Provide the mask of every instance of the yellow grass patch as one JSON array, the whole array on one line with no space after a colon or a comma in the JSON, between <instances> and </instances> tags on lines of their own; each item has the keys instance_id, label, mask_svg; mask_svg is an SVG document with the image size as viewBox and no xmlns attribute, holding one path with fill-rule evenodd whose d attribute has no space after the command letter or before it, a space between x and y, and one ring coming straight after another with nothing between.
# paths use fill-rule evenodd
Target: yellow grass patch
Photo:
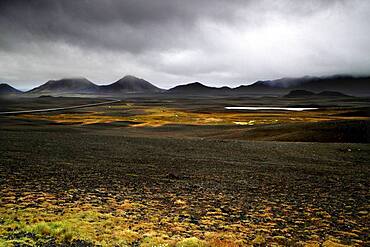
<instances>
[{"instance_id":1,"label":"yellow grass patch","mask_svg":"<svg viewBox=\"0 0 370 247\"><path fill-rule=\"evenodd\" d=\"M156 127L173 124L194 125L245 125L249 126L282 123L307 122L316 122L345 119L363 119L361 118L334 116L341 111L312 111L290 112L217 112L201 113L172 108L160 107L150 107L138 106L131 104L124 104L108 108L101 108L101 111L74 113L46 114L26 114L17 116L21 118L50 121L55 123L64 124L80 124L84 125L109 123L116 122L129 122L131 127ZM130 115L124 113L137 111Z\"/></svg>"}]
</instances>

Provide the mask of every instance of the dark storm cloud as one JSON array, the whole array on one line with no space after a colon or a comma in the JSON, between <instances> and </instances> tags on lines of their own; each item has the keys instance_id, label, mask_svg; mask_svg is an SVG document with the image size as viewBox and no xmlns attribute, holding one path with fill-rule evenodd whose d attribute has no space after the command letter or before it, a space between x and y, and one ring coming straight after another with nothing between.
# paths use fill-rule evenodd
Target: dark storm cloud
<instances>
[{"instance_id":1,"label":"dark storm cloud","mask_svg":"<svg viewBox=\"0 0 370 247\"><path fill-rule=\"evenodd\" d=\"M184 44L184 37L194 30L196 22L201 18L213 19L219 21L231 21L234 17L232 12L241 4L246 5L248 1L237 1L233 3L227 3L227 1L202 1L160 0L161 1L135 0L118 1L112 0L69 1L51 0L34 0L32 1L2 1L0 5L0 24L3 32L2 45L9 48L16 48L18 42L25 42L43 40L51 41L55 40L83 46L95 46L110 49L122 49L128 52L136 53L148 49L171 47L176 47Z\"/></svg>"},{"instance_id":2,"label":"dark storm cloud","mask_svg":"<svg viewBox=\"0 0 370 247\"><path fill-rule=\"evenodd\" d=\"M98 82L108 82L129 73L144 77L164 87L193 80L202 80L214 85L221 84L235 85L256 80L284 76L299 76L307 74L315 75L337 73L369 73L370 60L366 54L370 54L370 40L367 30L370 19L370 2L366 0L347 1L343 0L308 0L304 1L284 0L144 0L22 0L0 0L0 80L13 82L23 88L51 78L74 76L86 76Z\"/></svg>"}]
</instances>

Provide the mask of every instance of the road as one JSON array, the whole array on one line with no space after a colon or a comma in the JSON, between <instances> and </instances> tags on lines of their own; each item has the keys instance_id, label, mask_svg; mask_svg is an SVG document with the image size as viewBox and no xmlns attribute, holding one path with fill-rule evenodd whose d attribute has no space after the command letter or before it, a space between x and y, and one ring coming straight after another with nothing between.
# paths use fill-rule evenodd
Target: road
<instances>
[{"instance_id":1,"label":"road","mask_svg":"<svg viewBox=\"0 0 370 247\"><path fill-rule=\"evenodd\" d=\"M97 103L80 105L67 107L50 108L44 109L29 110L19 111L1 112L0 111L0 115L12 115L23 114L34 113L47 112L60 111L73 109L90 107L109 104L120 102L122 100L111 100L109 101L108 101Z\"/></svg>"}]
</instances>

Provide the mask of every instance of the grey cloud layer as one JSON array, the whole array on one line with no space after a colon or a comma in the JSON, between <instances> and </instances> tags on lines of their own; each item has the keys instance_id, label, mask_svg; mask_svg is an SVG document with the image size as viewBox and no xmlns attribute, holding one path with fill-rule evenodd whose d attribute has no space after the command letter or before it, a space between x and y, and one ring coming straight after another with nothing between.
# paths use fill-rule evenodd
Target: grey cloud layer
<instances>
[{"instance_id":1,"label":"grey cloud layer","mask_svg":"<svg viewBox=\"0 0 370 247\"><path fill-rule=\"evenodd\" d=\"M127 73L144 77L164 87L193 80L202 80L215 85L226 84L233 85L250 82L254 80L285 76L298 76L306 74L353 73L357 74L370 73L370 60L366 54L370 54L370 39L367 29L370 22L370 2L366 0L347 1L343 0L322 1L318 0L297 1L289 0L274 1L270 0L222 0L216 1L196 0L94 0L90 1L58 0L7 1L1 0L0 5L0 80L13 82L24 87L37 84L50 78L73 76L85 76L102 83L117 79Z\"/></svg>"},{"instance_id":2,"label":"grey cloud layer","mask_svg":"<svg viewBox=\"0 0 370 247\"><path fill-rule=\"evenodd\" d=\"M53 0L43 1L35 0L33 1L15 1L1 2L0 11L1 28L5 34L2 39L2 45L10 48L20 42L44 40L50 41L55 40L82 46L96 46L108 49L123 49L128 52L137 53L147 49L151 50L159 48L181 46L182 42L189 32L193 32L197 21L201 18L214 19L220 21L228 21L232 19L234 11L238 3L226 4L227 1L193 1L165 0L155 1L145 0L108 1L104 0L84 1L65 1Z\"/></svg>"}]
</instances>

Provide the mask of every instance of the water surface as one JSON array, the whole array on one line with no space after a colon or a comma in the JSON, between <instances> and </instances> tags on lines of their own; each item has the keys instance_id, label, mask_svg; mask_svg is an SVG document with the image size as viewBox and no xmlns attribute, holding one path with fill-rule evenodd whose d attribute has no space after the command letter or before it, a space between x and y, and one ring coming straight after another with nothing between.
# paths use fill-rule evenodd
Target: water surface
<instances>
[{"instance_id":1,"label":"water surface","mask_svg":"<svg viewBox=\"0 0 370 247\"><path fill-rule=\"evenodd\" d=\"M230 110L278 110L295 111L301 111L312 110L316 110L319 108L313 108L295 107L243 107L239 106L237 107L225 107L225 109Z\"/></svg>"}]
</instances>

